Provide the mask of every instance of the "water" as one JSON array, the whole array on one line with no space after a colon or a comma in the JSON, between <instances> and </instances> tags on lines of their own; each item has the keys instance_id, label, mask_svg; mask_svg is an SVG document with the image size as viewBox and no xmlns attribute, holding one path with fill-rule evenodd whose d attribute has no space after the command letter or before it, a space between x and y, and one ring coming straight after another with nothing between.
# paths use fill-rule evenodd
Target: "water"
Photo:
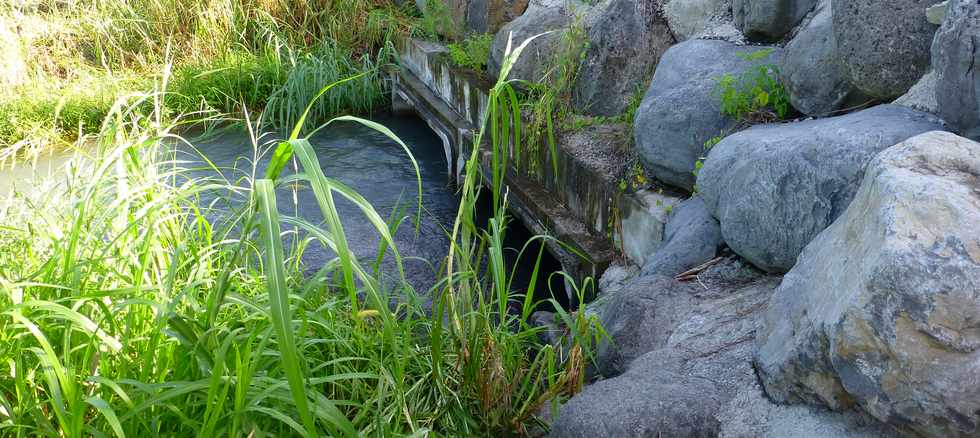
<instances>
[{"instance_id":1,"label":"water","mask_svg":"<svg viewBox=\"0 0 980 438\"><path fill-rule=\"evenodd\" d=\"M422 181L422 204L421 221L415 223L418 211L418 181L411 161L401 146L383 134L357 123L345 122L331 125L310 139L325 175L351 187L369 201L383 218L402 217L406 218L393 237L402 257L407 281L419 292L424 292L434 284L438 270L448 251L449 235L457 211L458 200L450 181L441 140L420 119L407 117L373 119L389 128L406 144L416 160ZM226 179L245 186L253 169L259 177L263 176L271 153L256 158L255 148L245 132L222 134L216 138L196 143L196 152L183 145L181 158L203 165L202 155L216 167ZM381 236L357 206L339 195L334 195L350 248L364 267L370 268L376 259ZM321 210L308 184L302 183L278 189L277 197L280 214L300 217L319 225L323 220ZM316 242L304 251L302 261L308 272L316 272L335 255ZM391 275L398 271L393 257L389 256L383 261L382 270ZM260 151L272 148L274 137L268 136L259 140ZM214 175L213 170L194 170L196 176ZM201 201L207 205L220 194L212 194ZM295 172L292 162L282 176Z\"/></svg>"},{"instance_id":2,"label":"water","mask_svg":"<svg viewBox=\"0 0 980 438\"><path fill-rule=\"evenodd\" d=\"M450 233L458 208L458 199L448 174L448 168L441 140L418 117L372 118L390 129L409 147L416 160L422 182L422 217L417 226L413 221L417 215L418 189L414 167L402 147L384 135L362 125L348 122L332 125L310 139L325 175L351 187L369 201L383 218L407 217L393 237L402 257L407 282L421 295L433 287L448 251ZM277 136L267 135L258 140L258 149L245 131L233 131L210 135L206 140L192 140L194 147L178 144L178 157L190 170L189 175L201 177L222 177L237 186L247 188L252 176L263 176ZM72 153L45 154L32 165L25 164L0 170L0 198L13 190L41 190L59 182ZM371 268L377 256L380 236L358 207L339 195L335 196L349 246L365 268ZM323 220L319 205L307 184L294 184L277 190L279 214L300 217L318 225ZM537 246L530 248L521 262L516 260L517 252L531 236L518 220L511 220L505 239L507 265L513 267L517 262L516 277L512 285L516 293L527 289ZM202 193L201 206L210 209L209 217L216 223L225 220L246 200L247 190L234 195L227 191ZM538 299L551 298L550 289L566 307L563 281L551 274L562 269L558 262L545 252L537 284ZM312 274L320 269L335 256L315 241L304 250L301 261L306 272ZM488 199L481 199L477 207L478 223L484 224L491 213ZM384 258L381 269L389 275L398 273L393 257ZM292 164L284 172L284 176L296 172ZM286 236L287 247L297 239Z\"/></svg>"}]
</instances>

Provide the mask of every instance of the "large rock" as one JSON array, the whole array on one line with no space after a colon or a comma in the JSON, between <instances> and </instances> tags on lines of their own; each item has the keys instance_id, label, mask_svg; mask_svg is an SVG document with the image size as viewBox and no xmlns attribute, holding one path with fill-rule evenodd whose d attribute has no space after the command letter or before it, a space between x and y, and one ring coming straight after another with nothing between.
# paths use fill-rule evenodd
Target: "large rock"
<instances>
[{"instance_id":1,"label":"large rock","mask_svg":"<svg viewBox=\"0 0 980 438\"><path fill-rule=\"evenodd\" d=\"M720 95L716 91L717 80L725 74L738 74L755 64L743 58L744 54L764 49L763 47L747 47L716 40L689 40L671 47L661 59L649 88L638 110L634 124L635 143L642 163L650 175L671 185L689 190L693 189L695 182L694 169L696 161L703 155L705 142L733 128L737 122L720 113ZM778 49L764 62L776 62L779 54Z\"/></svg>"},{"instance_id":2,"label":"large rock","mask_svg":"<svg viewBox=\"0 0 980 438\"><path fill-rule=\"evenodd\" d=\"M964 0L951 0L942 26L936 34L932 50L932 60L936 76L936 99L942 117L963 135L975 139L980 139L980 75L975 67L980 59L980 8L976 1Z\"/></svg>"},{"instance_id":3,"label":"large rock","mask_svg":"<svg viewBox=\"0 0 980 438\"><path fill-rule=\"evenodd\" d=\"M721 425L716 415L722 406L742 388L753 385L756 379L751 364L754 334L760 323L765 306L779 279L772 277L761 277L756 273L747 273L737 261L729 260L704 272L703 286L696 282L692 285L675 283L673 287L697 300L698 304L689 308L663 308L660 317L678 320L668 329L659 329L659 338L649 352L634 360L626 373L591 385L564 406L552 430L552 437L686 436L701 437L717 436ZM658 305L637 300L636 304L651 307ZM636 332L634 336L644 336L646 332Z\"/></svg>"},{"instance_id":4,"label":"large rock","mask_svg":"<svg viewBox=\"0 0 980 438\"><path fill-rule=\"evenodd\" d=\"M831 0L823 0L819 4L813 17L786 46L779 63L780 78L787 91L791 104L802 113L813 116L824 116L865 99L850 83L838 60L837 47L832 25Z\"/></svg>"},{"instance_id":5,"label":"large rock","mask_svg":"<svg viewBox=\"0 0 980 438\"><path fill-rule=\"evenodd\" d=\"M893 438L896 434L887 426L856 411L849 411L838 413L820 407L805 405L778 405L769 400L758 383L754 381L743 388L722 408L716 417L720 423L719 438L753 438L764 437L787 438L797 437L816 438Z\"/></svg>"},{"instance_id":6,"label":"large rock","mask_svg":"<svg viewBox=\"0 0 980 438\"><path fill-rule=\"evenodd\" d=\"M733 0L733 12L735 23L748 39L760 41L777 41L792 30L807 14L817 4L818 0Z\"/></svg>"},{"instance_id":7,"label":"large rock","mask_svg":"<svg viewBox=\"0 0 980 438\"><path fill-rule=\"evenodd\" d=\"M572 24L576 16L588 10L588 6L576 0L531 0L524 14L505 25L497 32L494 38L488 63L488 71L492 77L498 76L503 62L509 39L513 42L511 47L515 48L530 38L539 36L529 43L511 70L509 79L517 79L535 82L540 82L549 69L563 34Z\"/></svg>"},{"instance_id":8,"label":"large rock","mask_svg":"<svg viewBox=\"0 0 980 438\"><path fill-rule=\"evenodd\" d=\"M757 266L770 272L785 272L794 265L800 252L817 234L833 222L850 203L862 178L865 166L878 152L917 134L942 128L942 122L936 117L901 106L883 105L843 116L784 124L760 125L727 137L714 147L699 174L698 185L708 209L720 222L724 240L731 249Z\"/></svg>"},{"instance_id":9,"label":"large rock","mask_svg":"<svg viewBox=\"0 0 980 438\"><path fill-rule=\"evenodd\" d=\"M767 391L776 401L785 402L802 400L840 409L856 404L874 417L908 432L935 437L975 437L980 435L980 144L947 133L931 132L912 138L881 153L870 165L853 203L836 222L808 246L773 297L758 342L757 366Z\"/></svg>"},{"instance_id":10,"label":"large rock","mask_svg":"<svg viewBox=\"0 0 980 438\"><path fill-rule=\"evenodd\" d=\"M937 75L935 71L930 71L915 85L904 95L892 103L894 104L904 106L928 113L940 115L940 108L936 99Z\"/></svg>"},{"instance_id":11,"label":"large rock","mask_svg":"<svg viewBox=\"0 0 980 438\"><path fill-rule=\"evenodd\" d=\"M671 31L676 39L680 41L719 33L716 29L726 27L734 31L726 33L738 33L732 22L731 12L732 0L671 0L664 5L663 10Z\"/></svg>"},{"instance_id":12,"label":"large rock","mask_svg":"<svg viewBox=\"0 0 980 438\"><path fill-rule=\"evenodd\" d=\"M674 276L708 261L715 257L718 250L723 243L719 224L706 209L703 201L696 196L673 207L665 228L663 245L646 261L642 271L644 275L657 275Z\"/></svg>"},{"instance_id":13,"label":"large rock","mask_svg":"<svg viewBox=\"0 0 980 438\"><path fill-rule=\"evenodd\" d=\"M628 106L630 98L636 94L638 87L645 86L662 55L675 42L665 20L661 15L656 1L609 0L597 7L590 18L588 35L589 45L579 70L574 90L573 105L580 113L601 116L613 116L621 114Z\"/></svg>"},{"instance_id":14,"label":"large rock","mask_svg":"<svg viewBox=\"0 0 980 438\"><path fill-rule=\"evenodd\" d=\"M891 100L902 95L926 73L930 64L930 44L937 27L926 20L925 9L935 3L935 0L890 0L884 4L879 0L833 0L833 25L841 62L852 84L868 95L883 100Z\"/></svg>"},{"instance_id":15,"label":"large rock","mask_svg":"<svg viewBox=\"0 0 980 438\"><path fill-rule=\"evenodd\" d=\"M477 33L495 33L505 24L522 15L528 6L529 0L468 0L466 3L466 22L468 30Z\"/></svg>"},{"instance_id":16,"label":"large rock","mask_svg":"<svg viewBox=\"0 0 980 438\"><path fill-rule=\"evenodd\" d=\"M763 293L768 286L770 293L775 285L771 277L765 276L743 262L731 258L709 268L701 274L699 281L682 282L661 275L643 275L631 279L613 290L603 290L604 296L589 306L586 311L597 313L604 329L610 336L601 340L597 352L598 374L607 377L613 377L625 371L633 360L646 353L670 345L669 339L681 324L707 302L730 296L734 289L747 296ZM688 332L699 330L696 326L690 326Z\"/></svg>"}]
</instances>

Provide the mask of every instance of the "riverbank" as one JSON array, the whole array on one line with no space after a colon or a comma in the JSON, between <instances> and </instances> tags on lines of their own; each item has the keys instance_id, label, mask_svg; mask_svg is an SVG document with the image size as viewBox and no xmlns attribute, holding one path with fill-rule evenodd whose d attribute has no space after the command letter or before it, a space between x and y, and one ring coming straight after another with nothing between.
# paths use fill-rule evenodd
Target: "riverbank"
<instances>
[{"instance_id":1,"label":"riverbank","mask_svg":"<svg viewBox=\"0 0 980 438\"><path fill-rule=\"evenodd\" d=\"M80 136L97 133L112 105L121 104L147 113L155 104L164 108L160 116L169 120L242 119L245 112L256 119L261 111L268 126L288 127L323 85L360 73L365 76L341 86L311 109L312 122L347 112L365 114L386 100L380 67L393 61L391 45L396 38L420 32L421 18L416 10L384 1L349 0L317 2L268 1L260 2L182 0L165 4L151 1L33 1L7 3L0 12L0 53L6 64L0 79L0 149L36 150L71 143ZM134 105L138 95L156 91L153 101Z\"/></svg>"}]
</instances>

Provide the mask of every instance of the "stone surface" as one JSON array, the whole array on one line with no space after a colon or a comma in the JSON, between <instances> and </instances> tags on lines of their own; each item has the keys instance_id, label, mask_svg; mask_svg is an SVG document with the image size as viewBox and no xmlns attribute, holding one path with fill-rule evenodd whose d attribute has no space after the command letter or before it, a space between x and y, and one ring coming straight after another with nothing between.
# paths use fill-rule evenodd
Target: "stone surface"
<instances>
[{"instance_id":1,"label":"stone surface","mask_svg":"<svg viewBox=\"0 0 980 438\"><path fill-rule=\"evenodd\" d=\"M889 438L895 436L895 432L886 426L855 411L837 413L819 407L804 405L777 405L768 400L758 383L754 381L743 388L721 409L717 417L720 423L719 438L753 438L762 437L785 438L803 437L836 438Z\"/></svg>"},{"instance_id":2,"label":"stone surface","mask_svg":"<svg viewBox=\"0 0 980 438\"><path fill-rule=\"evenodd\" d=\"M661 193L653 190L645 190L631 194L620 196L618 202L618 207L620 218L619 228L614 236L616 246L621 249L630 260L638 265L645 265L650 258L663 246L666 236L666 225L669 217L669 213L675 205L680 203L683 199L674 195Z\"/></svg>"},{"instance_id":3,"label":"stone surface","mask_svg":"<svg viewBox=\"0 0 980 438\"><path fill-rule=\"evenodd\" d=\"M932 60L936 76L936 97L941 116L960 134L975 139L980 139L980 75L975 67L980 57L978 46L980 42L980 6L975 1L965 0L951 0L944 23L935 36L932 51Z\"/></svg>"},{"instance_id":4,"label":"stone surface","mask_svg":"<svg viewBox=\"0 0 980 438\"><path fill-rule=\"evenodd\" d=\"M908 107L917 110L934 114L939 115L940 109L936 98L937 76L934 71L930 71L904 95L893 102L894 104Z\"/></svg>"},{"instance_id":5,"label":"stone surface","mask_svg":"<svg viewBox=\"0 0 980 438\"><path fill-rule=\"evenodd\" d=\"M706 269L697 281L680 282L661 275L642 275L629 279L614 289L603 289L601 298L588 306L587 311L598 315L610 339L601 340L597 353L598 373L606 377L613 377L625 371L633 360L648 352L668 346L679 350L696 349L703 343L694 339L707 339L707 343L720 342L711 336L731 336L737 331L729 327L725 334L702 332L727 321L733 324L744 323L730 320L731 313L717 321L701 315L710 314L713 306L739 306L726 300L732 296L755 296L768 288L770 293L775 286L774 280L735 258L729 258ZM669 341L672 335L676 341ZM728 311L718 311L722 315Z\"/></svg>"},{"instance_id":6,"label":"stone surface","mask_svg":"<svg viewBox=\"0 0 980 438\"><path fill-rule=\"evenodd\" d=\"M642 270L644 275L658 274L672 277L689 269L693 268L714 258L723 242L719 224L711 215L700 198L694 197L673 207L665 228L663 245L651 256L647 258Z\"/></svg>"},{"instance_id":7,"label":"stone surface","mask_svg":"<svg viewBox=\"0 0 980 438\"><path fill-rule=\"evenodd\" d=\"M823 0L817 7L814 15L787 45L779 62L780 79L786 89L793 107L805 114L813 116L825 116L850 105L866 99L851 85L838 60L837 47L832 26L831 0Z\"/></svg>"},{"instance_id":8,"label":"stone surface","mask_svg":"<svg viewBox=\"0 0 980 438\"><path fill-rule=\"evenodd\" d=\"M664 5L663 10L669 26L676 40L681 41L698 37L710 33L712 29L731 22L732 18L730 13L732 0L671 0Z\"/></svg>"},{"instance_id":9,"label":"stone surface","mask_svg":"<svg viewBox=\"0 0 980 438\"><path fill-rule=\"evenodd\" d=\"M811 9L817 4L818 0L733 0L733 13L735 24L748 39L756 41L777 41L790 32Z\"/></svg>"},{"instance_id":10,"label":"stone surface","mask_svg":"<svg viewBox=\"0 0 980 438\"><path fill-rule=\"evenodd\" d=\"M658 316L664 323L651 326L650 331L636 331L632 336L644 337L655 331L657 340L646 338L654 347L633 361L624 374L591 385L564 406L552 430L553 437L686 436L717 436L721 425L715 414L741 388L752 385L756 379L750 363L754 336L767 302L778 282L778 278L763 276L733 258L703 272L701 282L679 283L666 279L653 282L662 295L687 295L696 305L671 307L671 300L662 299L654 303L638 297L633 304L659 310ZM639 289L627 287L620 294L636 294ZM656 293L646 296L656 300Z\"/></svg>"},{"instance_id":11,"label":"stone surface","mask_svg":"<svg viewBox=\"0 0 980 438\"><path fill-rule=\"evenodd\" d=\"M783 124L760 125L727 137L713 147L699 174L698 186L709 211L719 220L724 240L732 250L760 268L772 272L784 272L791 268L804 247L843 212L853 198L864 172L865 165L879 152L917 134L942 128L942 122L936 117L900 106L883 105L843 116Z\"/></svg>"},{"instance_id":12,"label":"stone surface","mask_svg":"<svg viewBox=\"0 0 980 438\"><path fill-rule=\"evenodd\" d=\"M939 25L944 21L949 1L943 1L927 8L926 13L927 21L932 24Z\"/></svg>"},{"instance_id":13,"label":"stone surface","mask_svg":"<svg viewBox=\"0 0 980 438\"><path fill-rule=\"evenodd\" d=\"M758 340L757 368L767 392L778 402L804 401L824 404L835 409L856 405L874 417L912 434L936 437L974 437L980 434L980 213L980 144L945 132L931 132L910 139L881 153L871 162L854 201L839 219L808 246L792 271L787 274L772 300Z\"/></svg>"},{"instance_id":14,"label":"stone surface","mask_svg":"<svg viewBox=\"0 0 980 438\"><path fill-rule=\"evenodd\" d=\"M502 27L496 34L494 38L488 63L488 72L493 77L498 77L510 38L514 49L529 38L539 36L530 42L511 70L509 79L520 79L538 83L547 71L560 41L561 35L572 23L575 16L588 10L588 6L576 0L531 0L525 12L519 17Z\"/></svg>"},{"instance_id":15,"label":"stone surface","mask_svg":"<svg viewBox=\"0 0 980 438\"><path fill-rule=\"evenodd\" d=\"M934 4L935 0L888 0L887 7L879 0L833 0L833 27L842 65L852 84L868 95L883 100L892 100L907 92L928 70L930 63L930 44L937 27L926 20L925 9Z\"/></svg>"},{"instance_id":16,"label":"stone surface","mask_svg":"<svg viewBox=\"0 0 980 438\"><path fill-rule=\"evenodd\" d=\"M468 0L466 3L466 19L467 29L472 32L479 33L495 33L505 24L522 15L528 6L528 0Z\"/></svg>"},{"instance_id":17,"label":"stone surface","mask_svg":"<svg viewBox=\"0 0 980 438\"><path fill-rule=\"evenodd\" d=\"M641 162L651 176L671 185L688 190L694 188L695 178L693 172L696 162L704 153L704 142L733 128L737 123L720 112L720 98L716 90L718 79L726 73L738 74L754 64L738 55L761 50L765 47L746 47L715 40L688 40L670 48L661 59L650 86L643 99L634 122L634 138ZM778 62L779 53L777 49L765 62Z\"/></svg>"},{"instance_id":18,"label":"stone surface","mask_svg":"<svg viewBox=\"0 0 980 438\"><path fill-rule=\"evenodd\" d=\"M573 96L573 106L580 113L601 116L617 116L627 108L630 98L636 94L639 88L646 85L663 53L675 42L656 1L608 0L596 7L589 20L588 29L589 46L579 70Z\"/></svg>"}]
</instances>

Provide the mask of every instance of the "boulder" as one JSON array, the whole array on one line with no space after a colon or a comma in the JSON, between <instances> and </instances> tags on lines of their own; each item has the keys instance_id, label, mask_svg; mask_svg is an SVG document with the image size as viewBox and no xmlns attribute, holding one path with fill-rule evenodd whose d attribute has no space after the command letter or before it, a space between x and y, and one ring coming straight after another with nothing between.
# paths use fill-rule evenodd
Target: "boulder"
<instances>
[{"instance_id":1,"label":"boulder","mask_svg":"<svg viewBox=\"0 0 980 438\"><path fill-rule=\"evenodd\" d=\"M927 21L925 10L936 0L889 0L886 7L880 0L833 0L833 26L841 63L851 83L865 94L878 99L890 101L907 92L927 71L930 65L930 44L937 27Z\"/></svg>"},{"instance_id":2,"label":"boulder","mask_svg":"<svg viewBox=\"0 0 980 438\"><path fill-rule=\"evenodd\" d=\"M706 209L703 201L696 196L673 207L665 229L663 245L645 263L642 271L644 275L658 275L673 276L706 262L715 257L719 248L723 243L719 224Z\"/></svg>"},{"instance_id":3,"label":"boulder","mask_svg":"<svg viewBox=\"0 0 980 438\"><path fill-rule=\"evenodd\" d=\"M837 47L832 25L831 0L822 0L818 6L813 17L786 46L779 63L780 80L786 89L792 106L804 114L814 116L826 116L838 110L867 99L851 85L838 60Z\"/></svg>"},{"instance_id":4,"label":"boulder","mask_svg":"<svg viewBox=\"0 0 980 438\"><path fill-rule=\"evenodd\" d=\"M803 248L821 231L833 222L851 202L863 175L865 166L878 152L917 134L942 128L942 122L936 117L907 108L893 105L883 105L842 116L782 124L760 125L727 137L713 147L699 174L698 187L708 209L720 222L723 238L731 249L758 267L771 272L784 272L792 267Z\"/></svg>"},{"instance_id":5,"label":"boulder","mask_svg":"<svg viewBox=\"0 0 980 438\"><path fill-rule=\"evenodd\" d=\"M493 77L498 77L509 40L515 48L531 37L539 36L529 43L511 70L509 79L517 79L535 82L540 82L549 68L554 54L558 49L562 34L571 26L576 16L588 9L587 5L576 0L531 0L523 14L505 25L497 32L492 43L490 57L488 61L488 72Z\"/></svg>"},{"instance_id":6,"label":"boulder","mask_svg":"<svg viewBox=\"0 0 980 438\"><path fill-rule=\"evenodd\" d=\"M663 13L676 40L682 41L712 34L720 27L729 27L734 30L731 14L732 0L671 0L663 6Z\"/></svg>"},{"instance_id":7,"label":"boulder","mask_svg":"<svg viewBox=\"0 0 980 438\"><path fill-rule=\"evenodd\" d=\"M728 403L723 406L716 417L720 423L719 438L746 438L769 437L785 438L798 437L840 438L892 438L896 434L887 426L856 411L834 412L820 407L805 405L778 405L769 400L758 383L753 381L737 393Z\"/></svg>"},{"instance_id":8,"label":"boulder","mask_svg":"<svg viewBox=\"0 0 980 438\"><path fill-rule=\"evenodd\" d=\"M951 0L942 26L936 34L932 49L932 60L936 76L936 88L935 95L941 116L960 134L973 139L980 139L980 76L975 67L980 58L978 47L980 39L980 6L975 1L965 0Z\"/></svg>"},{"instance_id":9,"label":"boulder","mask_svg":"<svg viewBox=\"0 0 980 438\"><path fill-rule=\"evenodd\" d=\"M495 33L505 24L522 15L528 6L529 0L468 0L466 3L466 19L467 29L471 32L484 34L489 33Z\"/></svg>"},{"instance_id":10,"label":"boulder","mask_svg":"<svg viewBox=\"0 0 980 438\"><path fill-rule=\"evenodd\" d=\"M679 289L699 302L691 308L664 308L660 316L664 318L681 318L668 329L662 328L657 332L664 336L654 344L660 346L635 359L623 375L594 383L569 401L561 410L550 435L554 437L685 436L718 436L721 424L716 415L722 406L736 394L739 389L753 384L756 379L751 366L754 334L761 321L765 305L778 282L777 278L746 272L746 268L737 261L730 259L704 272L703 286L695 282L690 285L675 282L672 288ZM637 305L654 306L638 300Z\"/></svg>"},{"instance_id":11,"label":"boulder","mask_svg":"<svg viewBox=\"0 0 980 438\"><path fill-rule=\"evenodd\" d=\"M609 0L599 5L591 14L588 33L589 45L579 69L573 95L573 105L579 113L600 116L616 116L624 111L639 87L646 85L663 53L675 42L666 21L660 13L657 1Z\"/></svg>"},{"instance_id":12,"label":"boulder","mask_svg":"<svg viewBox=\"0 0 980 438\"><path fill-rule=\"evenodd\" d=\"M807 14L817 4L818 0L733 0L733 12L735 24L748 39L755 41L778 41L795 28Z\"/></svg>"},{"instance_id":13,"label":"boulder","mask_svg":"<svg viewBox=\"0 0 980 438\"><path fill-rule=\"evenodd\" d=\"M715 40L689 40L671 47L661 59L649 88L638 109L634 124L635 143L641 162L650 175L668 184L688 190L693 189L695 182L694 170L696 161L703 155L705 142L733 128L737 122L722 114L720 108L720 97L716 89L719 78L726 74L739 74L756 63L745 59L743 55L766 48L739 46L728 42ZM780 50L775 50L765 62L774 62L778 60Z\"/></svg>"},{"instance_id":14,"label":"boulder","mask_svg":"<svg viewBox=\"0 0 980 438\"><path fill-rule=\"evenodd\" d=\"M769 286L769 293L775 286L773 280L734 257L710 267L701 274L698 281L681 282L661 275L639 275L612 291L602 290L605 295L586 308L586 312L596 312L609 337L601 339L597 352L598 375L613 377L625 371L633 360L646 353L669 345L673 346L680 335L675 333L680 326L693 315L706 313L713 305L735 305L722 299L734 295L754 296ZM682 333L701 333L699 327L688 322L688 327ZM673 345L670 340L671 335L676 337ZM727 335L731 335L735 330L728 330ZM677 349L688 348L681 344ZM692 334L688 338L697 337Z\"/></svg>"},{"instance_id":15,"label":"boulder","mask_svg":"<svg viewBox=\"0 0 980 438\"><path fill-rule=\"evenodd\" d=\"M936 98L937 76L934 71L930 71L915 85L904 95L893 102L896 105L904 106L921 111L939 115L940 109Z\"/></svg>"},{"instance_id":16,"label":"boulder","mask_svg":"<svg viewBox=\"0 0 980 438\"><path fill-rule=\"evenodd\" d=\"M948 133L934 131L912 138L881 153L871 162L856 197L841 217L807 246L772 298L758 341L757 367L767 392L778 402L806 401L840 409L855 405L874 417L910 434L934 437L975 437L980 435L980 193L980 144Z\"/></svg>"},{"instance_id":17,"label":"boulder","mask_svg":"<svg viewBox=\"0 0 980 438\"><path fill-rule=\"evenodd\" d=\"M717 437L720 425L712 415L724 402L723 397L716 385L708 379L683 374L680 358L664 358L659 351L652 353L626 374L617 378L600 381L587 387L583 392L573 397L562 407L549 435L553 438L686 437Z\"/></svg>"}]
</instances>

